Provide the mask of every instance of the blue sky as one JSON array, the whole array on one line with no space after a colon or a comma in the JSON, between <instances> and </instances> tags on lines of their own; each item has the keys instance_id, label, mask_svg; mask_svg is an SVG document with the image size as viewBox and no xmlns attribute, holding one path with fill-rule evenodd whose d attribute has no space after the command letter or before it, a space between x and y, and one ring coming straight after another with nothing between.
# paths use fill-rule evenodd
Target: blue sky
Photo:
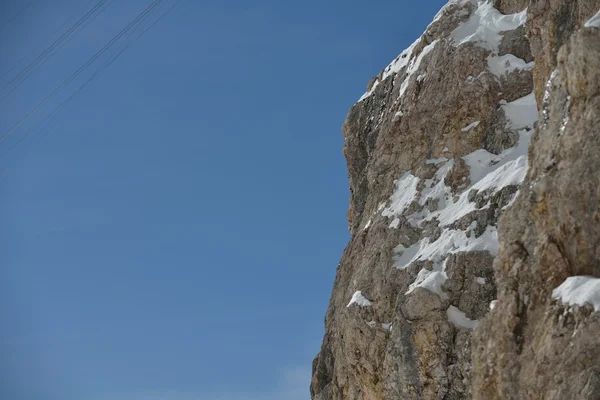
<instances>
[{"instance_id":1,"label":"blue sky","mask_svg":"<svg viewBox=\"0 0 600 400\"><path fill-rule=\"evenodd\" d=\"M77 89L107 58L101 58L0 142L0 239L2 243L0 279L0 398L26 400L307 400L311 362L322 340L324 316L338 261L347 240L348 187L340 127L349 108L362 94L369 79L419 36L443 2L363 1L183 1L48 121L40 122ZM150 0L115 1L10 93L0 90L0 138L149 4ZM97 1L6 0L0 3L0 87L4 87L70 26Z\"/></svg>"}]
</instances>

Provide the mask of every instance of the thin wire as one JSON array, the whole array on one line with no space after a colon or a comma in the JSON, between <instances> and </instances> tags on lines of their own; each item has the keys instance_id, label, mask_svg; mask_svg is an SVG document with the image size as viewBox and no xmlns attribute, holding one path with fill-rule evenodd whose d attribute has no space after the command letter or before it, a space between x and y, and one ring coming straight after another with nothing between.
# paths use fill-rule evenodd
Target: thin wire
<instances>
[{"instance_id":1,"label":"thin wire","mask_svg":"<svg viewBox=\"0 0 600 400\"><path fill-rule=\"evenodd\" d=\"M0 138L0 143L3 141L32 115L42 107L66 86L76 78L98 58L112 46L117 41L125 34L132 29L132 27L136 26L141 19L155 8L159 4L164 0L154 0L148 7L124 28L93 56L68 78L43 100L39 103L31 110L16 124L7 132L2 136Z\"/></svg>"},{"instance_id":2,"label":"thin wire","mask_svg":"<svg viewBox=\"0 0 600 400\"><path fill-rule=\"evenodd\" d=\"M98 70L72 94L65 100L51 113L47 116L18 140L11 148L0 157L2 159L12 150L25 140L31 133L39 128L42 124L68 105L71 100L88 85L97 79L103 71L107 68L114 62L128 49L147 32L171 12L182 0L177 0L173 5L162 14L138 35L125 46L114 56ZM56 128L58 122L55 122L50 128L38 136L37 139L40 140ZM4 169L0 178L0 183L3 183L7 176L8 169ZM29 153L24 153L24 157ZM31 141L28 150L30 147L32 142Z\"/></svg>"},{"instance_id":3,"label":"thin wire","mask_svg":"<svg viewBox=\"0 0 600 400\"><path fill-rule=\"evenodd\" d=\"M26 80L34 69L41 66L48 60L76 35L70 35L75 32L75 34L79 32L82 25L87 26L86 22L90 22L99 14L98 10L102 11L102 8L108 0L101 0L72 26L31 62L18 74L14 77L0 90L0 95L1 93L4 99ZM10 87L10 91L6 89Z\"/></svg>"},{"instance_id":4,"label":"thin wire","mask_svg":"<svg viewBox=\"0 0 600 400\"><path fill-rule=\"evenodd\" d=\"M58 28L54 30L52 34L48 35L49 38L52 38L60 31L69 23L73 20L73 17L66 19ZM2 80L11 72L17 68L17 66L14 66L2 73L0 80ZM46 42L39 42L35 49L29 52L29 56L30 55L37 52L37 48ZM22 57L18 64L19 65L25 62L28 57ZM90 4L92 4L94 0L90 0L84 7L84 10L88 8Z\"/></svg>"},{"instance_id":5,"label":"thin wire","mask_svg":"<svg viewBox=\"0 0 600 400\"><path fill-rule=\"evenodd\" d=\"M10 25L11 22L15 20L18 16L27 10L32 4L32 2L29 2L28 4L19 11L8 21L6 23L0 30L0 33L3 32L6 27Z\"/></svg>"}]
</instances>

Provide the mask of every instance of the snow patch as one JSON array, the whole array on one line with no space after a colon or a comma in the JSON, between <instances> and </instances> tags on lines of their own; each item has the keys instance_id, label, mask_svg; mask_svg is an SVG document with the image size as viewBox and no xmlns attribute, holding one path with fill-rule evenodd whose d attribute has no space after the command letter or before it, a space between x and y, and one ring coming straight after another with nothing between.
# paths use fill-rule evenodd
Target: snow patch
<instances>
[{"instance_id":1,"label":"snow patch","mask_svg":"<svg viewBox=\"0 0 600 400\"><path fill-rule=\"evenodd\" d=\"M435 158L426 160L426 164L434 164L436 165L440 163L448 161L449 160L445 157L441 157L439 158Z\"/></svg>"},{"instance_id":2,"label":"snow patch","mask_svg":"<svg viewBox=\"0 0 600 400\"><path fill-rule=\"evenodd\" d=\"M600 10L598 10L598 12L592 17L589 20L588 19L584 25L584 27L588 28L592 28L592 27L600 29Z\"/></svg>"},{"instance_id":3,"label":"snow patch","mask_svg":"<svg viewBox=\"0 0 600 400\"><path fill-rule=\"evenodd\" d=\"M382 215L391 218L393 218L402 213L413 201L418 193L417 190L417 186L420 180L409 172L405 172L399 179L394 182L396 187L394 192L390 198L390 205L382 211Z\"/></svg>"},{"instance_id":4,"label":"snow patch","mask_svg":"<svg viewBox=\"0 0 600 400\"><path fill-rule=\"evenodd\" d=\"M532 134L531 130L520 130L519 135L519 141L516 147L507 149L497 156L483 149L477 150L467 155L462 157L470 168L470 176L471 186L462 192L456 200L452 195L450 188L445 185L444 180L452 165L452 160L440 168L436 174L437 184L432 187L434 180L426 180L424 189L421 194L420 204L423 205L429 199L439 199L437 211L417 213L410 216L414 221L413 225L418 226L421 221L427 221L437 218L441 226L449 225L476 209L475 204L468 199L470 190L484 191L490 189L494 189L492 194L509 185L520 184L524 179L528 169L527 155L529 142Z\"/></svg>"},{"instance_id":5,"label":"snow patch","mask_svg":"<svg viewBox=\"0 0 600 400\"><path fill-rule=\"evenodd\" d=\"M352 304L356 304L360 306L365 307L372 306L373 303L369 300L363 296L361 291L356 291L353 295L350 301L346 307L350 307Z\"/></svg>"},{"instance_id":6,"label":"snow patch","mask_svg":"<svg viewBox=\"0 0 600 400\"><path fill-rule=\"evenodd\" d=\"M560 286L553 290L552 295L553 299L560 299L563 304L584 306L585 302L591 304L596 312L600 311L600 278L589 276L573 276L567 278Z\"/></svg>"},{"instance_id":7,"label":"snow patch","mask_svg":"<svg viewBox=\"0 0 600 400\"><path fill-rule=\"evenodd\" d=\"M404 113L401 111L399 111L395 113L392 119L393 122L397 122L400 118L404 116Z\"/></svg>"},{"instance_id":8,"label":"snow patch","mask_svg":"<svg viewBox=\"0 0 600 400\"><path fill-rule=\"evenodd\" d=\"M447 311L448 321L459 327L474 330L478 324L478 320L472 320L466 317L465 313L461 311L455 306L450 306Z\"/></svg>"},{"instance_id":9,"label":"snow patch","mask_svg":"<svg viewBox=\"0 0 600 400\"><path fill-rule=\"evenodd\" d=\"M421 193L419 204L424 205L429 199L438 200L438 207L445 208L445 199L451 190L444 184L444 179L455 163L451 160L438 169L433 179L429 179L425 181L425 186ZM432 161L443 160L441 159L435 159L433 160L427 160L428 165Z\"/></svg>"},{"instance_id":10,"label":"snow patch","mask_svg":"<svg viewBox=\"0 0 600 400\"><path fill-rule=\"evenodd\" d=\"M437 39L431 43L426 46L421 52L417 58L412 60L408 66L405 76L404 81L403 81L399 91L398 99L401 99L409 85L411 76L418 70L423 59L428 53L432 51L439 40Z\"/></svg>"},{"instance_id":11,"label":"snow patch","mask_svg":"<svg viewBox=\"0 0 600 400\"><path fill-rule=\"evenodd\" d=\"M487 251L493 255L497 255L499 245L498 240L497 229L492 226L488 226L483 234L477 238L472 237L468 237L464 231L445 229L437 240L430 242L430 238L425 238L418 242L408 248L398 246L395 250L399 253L394 258L394 262L393 267L401 269L406 269L412 262L429 260L434 263L434 271L442 271L443 267L442 263L448 255L460 252L473 251ZM427 278L423 275L423 279Z\"/></svg>"},{"instance_id":12,"label":"snow patch","mask_svg":"<svg viewBox=\"0 0 600 400\"><path fill-rule=\"evenodd\" d=\"M494 300L490 302L489 306L490 310L492 310L496 307L497 303L497 300Z\"/></svg>"},{"instance_id":13,"label":"snow patch","mask_svg":"<svg viewBox=\"0 0 600 400\"><path fill-rule=\"evenodd\" d=\"M535 66L535 62L531 62L527 63L523 60L511 54L508 54L500 56L492 55L488 56L487 62L489 71L496 76L500 78L509 74L517 70L531 70Z\"/></svg>"},{"instance_id":14,"label":"snow patch","mask_svg":"<svg viewBox=\"0 0 600 400\"><path fill-rule=\"evenodd\" d=\"M480 121L476 121L461 129L462 132L467 132L474 128L476 128L480 123Z\"/></svg>"},{"instance_id":15,"label":"snow patch","mask_svg":"<svg viewBox=\"0 0 600 400\"><path fill-rule=\"evenodd\" d=\"M419 42L420 38L414 42L397 57L384 69L382 74L381 79L378 78L373 85L370 90L363 94L358 101L359 102L365 99L371 95L380 82L382 82L390 76L399 72L400 70L408 65L412 57L413 50Z\"/></svg>"},{"instance_id":16,"label":"snow patch","mask_svg":"<svg viewBox=\"0 0 600 400\"><path fill-rule=\"evenodd\" d=\"M502 38L501 32L513 30L526 23L526 10L516 14L504 15L494 8L490 1L479 1L477 10L473 13L469 19L461 24L451 34L456 47L468 42L473 42L486 49L497 52L499 46Z\"/></svg>"},{"instance_id":17,"label":"snow patch","mask_svg":"<svg viewBox=\"0 0 600 400\"><path fill-rule=\"evenodd\" d=\"M476 282L481 285L485 285L487 282L485 278L481 277L476 277Z\"/></svg>"},{"instance_id":18,"label":"snow patch","mask_svg":"<svg viewBox=\"0 0 600 400\"><path fill-rule=\"evenodd\" d=\"M442 7L434 17L430 25L439 20L447 9L452 5L456 4L457 5L462 5L468 3L474 3L475 0L450 0ZM465 14L468 11L464 10Z\"/></svg>"},{"instance_id":19,"label":"snow patch","mask_svg":"<svg viewBox=\"0 0 600 400\"><path fill-rule=\"evenodd\" d=\"M534 123L538 120L538 116L537 105L533 91L532 93L507 104L500 106L503 108L505 115L509 121L509 125L513 129L533 128Z\"/></svg>"},{"instance_id":20,"label":"snow patch","mask_svg":"<svg viewBox=\"0 0 600 400\"><path fill-rule=\"evenodd\" d=\"M440 270L435 270L431 271L424 268L420 270L415 281L410 285L408 290L405 295L412 293L417 287L421 287L439 295L442 299L446 299L449 297L442 291L442 286L446 281L448 277L445 271L445 261L444 264Z\"/></svg>"}]
</instances>

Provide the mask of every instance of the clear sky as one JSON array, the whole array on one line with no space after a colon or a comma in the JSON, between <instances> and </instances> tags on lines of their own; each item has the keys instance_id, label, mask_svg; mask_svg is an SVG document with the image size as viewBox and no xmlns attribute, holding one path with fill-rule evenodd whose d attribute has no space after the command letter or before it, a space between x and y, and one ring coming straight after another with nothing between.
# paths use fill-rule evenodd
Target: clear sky
<instances>
[{"instance_id":1,"label":"clear sky","mask_svg":"<svg viewBox=\"0 0 600 400\"><path fill-rule=\"evenodd\" d=\"M307 400L311 362L319 347L324 329L323 320L339 258L349 237L347 230L348 185L340 127L350 106L361 96L369 79L419 36L444 1L380 1L184 0L49 120L39 123L110 58L100 58L0 142L0 399L15 400ZM0 138L142 11L152 0L114 1L25 80L19 74L98 1L94 0L1 0L0 5L0 125ZM173 2L165 0L154 19Z\"/></svg>"}]
</instances>

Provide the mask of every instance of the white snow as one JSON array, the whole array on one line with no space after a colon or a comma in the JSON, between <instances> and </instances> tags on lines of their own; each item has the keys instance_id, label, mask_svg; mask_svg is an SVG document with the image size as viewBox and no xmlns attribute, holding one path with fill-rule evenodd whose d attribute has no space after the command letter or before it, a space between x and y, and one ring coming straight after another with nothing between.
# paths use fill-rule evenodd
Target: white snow
<instances>
[{"instance_id":1,"label":"white snow","mask_svg":"<svg viewBox=\"0 0 600 400\"><path fill-rule=\"evenodd\" d=\"M389 323L382 323L381 325L382 329L389 331L393 330L392 329L392 324L391 322Z\"/></svg>"},{"instance_id":2,"label":"white snow","mask_svg":"<svg viewBox=\"0 0 600 400\"><path fill-rule=\"evenodd\" d=\"M420 270L414 282L410 285L408 290L405 294L407 295L413 292L417 287L421 287L439 295L443 299L447 299L448 297L442 290L442 286L448 277L445 271L446 262L444 261L443 265L433 270L428 270L424 268Z\"/></svg>"},{"instance_id":3,"label":"white snow","mask_svg":"<svg viewBox=\"0 0 600 400\"><path fill-rule=\"evenodd\" d=\"M485 285L486 283L486 279L482 277L476 277L476 282L481 285Z\"/></svg>"},{"instance_id":4,"label":"white snow","mask_svg":"<svg viewBox=\"0 0 600 400\"><path fill-rule=\"evenodd\" d=\"M391 218L401 214L412 202L415 198L417 194L417 186L420 180L409 172L405 172L399 179L394 182L396 187L394 192L390 198L390 205L382 211L382 215Z\"/></svg>"},{"instance_id":5,"label":"white snow","mask_svg":"<svg viewBox=\"0 0 600 400\"><path fill-rule=\"evenodd\" d=\"M404 81L403 81L399 91L398 99L401 99L409 85L411 76L418 70L424 57L430 52L432 51L439 40L437 39L431 43L426 46L421 52L416 59L411 60L408 66L405 76Z\"/></svg>"},{"instance_id":6,"label":"white snow","mask_svg":"<svg viewBox=\"0 0 600 400\"><path fill-rule=\"evenodd\" d=\"M417 226L423 221L427 221L437 218L441 226L449 225L476 209L475 204L468 200L470 190L484 191L493 188L495 192L508 185L519 184L523 181L528 169L527 156L528 146L532 132L528 130L519 130L519 141L516 147L507 149L497 156L483 149L477 150L463 157L470 169L470 176L471 186L465 189L456 200L451 196L450 188L445 185L444 180L452 167L452 161L448 162L438 170L434 179L426 180L419 203L423 205L429 199L438 199L438 210L433 212L421 212L409 216L409 220L413 221L413 226ZM509 108L515 115L517 107Z\"/></svg>"},{"instance_id":7,"label":"white snow","mask_svg":"<svg viewBox=\"0 0 600 400\"><path fill-rule=\"evenodd\" d=\"M584 27L589 28L593 27L598 28L600 29L600 10L597 10L599 11L584 24Z\"/></svg>"},{"instance_id":8,"label":"white snow","mask_svg":"<svg viewBox=\"0 0 600 400\"><path fill-rule=\"evenodd\" d=\"M476 127L480 124L480 121L476 121L461 129L462 132L467 132Z\"/></svg>"},{"instance_id":9,"label":"white snow","mask_svg":"<svg viewBox=\"0 0 600 400\"><path fill-rule=\"evenodd\" d=\"M503 109L512 129L532 128L534 123L536 122L538 118L537 105L533 91L532 93L507 104L501 106Z\"/></svg>"},{"instance_id":10,"label":"white snow","mask_svg":"<svg viewBox=\"0 0 600 400\"><path fill-rule=\"evenodd\" d=\"M371 225L372 224L372 220L371 219L369 220L368 221L363 229L364 230L368 229Z\"/></svg>"},{"instance_id":11,"label":"white snow","mask_svg":"<svg viewBox=\"0 0 600 400\"><path fill-rule=\"evenodd\" d=\"M497 229L492 226L488 226L483 234L477 238L473 237L467 237L465 231L445 229L436 241L430 242L430 238L425 238L418 242L408 248L398 246L395 250L399 253L394 258L394 262L393 266L400 269L405 269L412 263L418 261L431 260L434 264L434 270L441 271L443 260L450 254L469 251L487 251L496 256L498 249Z\"/></svg>"},{"instance_id":12,"label":"white snow","mask_svg":"<svg viewBox=\"0 0 600 400\"><path fill-rule=\"evenodd\" d=\"M469 19L457 27L451 34L456 46L469 42L473 42L482 47L496 53L502 38L501 32L513 30L526 23L526 9L519 13L508 15L504 15L494 8L490 1L479 1L477 10L473 13Z\"/></svg>"},{"instance_id":13,"label":"white snow","mask_svg":"<svg viewBox=\"0 0 600 400\"><path fill-rule=\"evenodd\" d=\"M460 5L468 3L474 3L475 0L449 0L436 14L433 19L430 25L439 20L442 16L445 10L450 6L454 4ZM463 12L467 12L466 10Z\"/></svg>"},{"instance_id":14,"label":"white snow","mask_svg":"<svg viewBox=\"0 0 600 400\"><path fill-rule=\"evenodd\" d=\"M448 161L449 160L445 157L441 157L439 158L435 158L426 160L426 164L439 164L439 163Z\"/></svg>"},{"instance_id":15,"label":"white snow","mask_svg":"<svg viewBox=\"0 0 600 400\"><path fill-rule=\"evenodd\" d=\"M491 54L487 59L488 65L488 70L498 77L502 77L516 70L530 70L534 68L535 62L531 62L527 63L522 59L510 54L499 56Z\"/></svg>"},{"instance_id":16,"label":"white snow","mask_svg":"<svg viewBox=\"0 0 600 400\"><path fill-rule=\"evenodd\" d=\"M492 300L494 301L491 301L489 305L490 309L491 310L492 310L496 307L497 303L497 300Z\"/></svg>"},{"instance_id":17,"label":"white snow","mask_svg":"<svg viewBox=\"0 0 600 400\"><path fill-rule=\"evenodd\" d=\"M393 74L395 74L401 70L402 68L406 67L411 59L413 50L419 42L420 38L414 42L389 64L384 70L381 79L383 81ZM379 77L373 85L370 90L364 93L358 101L359 102L365 99L371 95L380 82Z\"/></svg>"},{"instance_id":18,"label":"white snow","mask_svg":"<svg viewBox=\"0 0 600 400\"><path fill-rule=\"evenodd\" d=\"M455 306L450 306L447 311L448 321L459 327L474 330L478 324L478 320L471 320L465 316L465 313L461 311Z\"/></svg>"},{"instance_id":19,"label":"white snow","mask_svg":"<svg viewBox=\"0 0 600 400\"><path fill-rule=\"evenodd\" d=\"M560 286L553 290L552 295L553 298L561 300L563 304L584 306L585 302L591 304L596 312L600 311L600 278L589 276L573 276L567 278Z\"/></svg>"},{"instance_id":20,"label":"white snow","mask_svg":"<svg viewBox=\"0 0 600 400\"><path fill-rule=\"evenodd\" d=\"M429 179L425 181L425 186L421 193L421 197L419 203L423 205L430 199L438 199L438 207L443 208L445 205L445 199L446 195L449 191L449 188L444 184L444 179L454 164L452 160L451 160L438 169L433 179ZM434 161L443 160L441 159L437 159ZM427 165L429 162L434 160L428 160ZM436 161L435 164L439 164Z\"/></svg>"},{"instance_id":21,"label":"white snow","mask_svg":"<svg viewBox=\"0 0 600 400\"><path fill-rule=\"evenodd\" d=\"M516 199L519 193L519 190L512 195L512 196L511 200L503 207L502 206L502 210L504 210L511 206L514 202Z\"/></svg>"},{"instance_id":22,"label":"white snow","mask_svg":"<svg viewBox=\"0 0 600 400\"><path fill-rule=\"evenodd\" d=\"M353 295L350 301L346 307L350 307L352 304L356 304L360 306L365 307L372 306L373 303L362 295L361 291L356 291Z\"/></svg>"},{"instance_id":23,"label":"white snow","mask_svg":"<svg viewBox=\"0 0 600 400\"><path fill-rule=\"evenodd\" d=\"M393 122L397 122L400 118L404 116L404 113L401 111L399 111L395 113L392 119Z\"/></svg>"},{"instance_id":24,"label":"white snow","mask_svg":"<svg viewBox=\"0 0 600 400\"><path fill-rule=\"evenodd\" d=\"M526 155L519 155L516 159L508 160L509 156L502 160L501 158L497 161L503 163L488 173L490 164L483 164L481 159L485 160L486 155L481 153L483 151L477 151L478 154L472 154L465 156L465 160L471 168L471 175L472 179L476 177L481 179L476 180L476 184L471 188L482 191L493 188L497 191L508 185L518 184L522 182L526 174L528 167ZM512 155L515 156L519 152L514 151ZM530 136L529 132L526 136ZM495 162L497 159L493 159Z\"/></svg>"}]
</instances>

